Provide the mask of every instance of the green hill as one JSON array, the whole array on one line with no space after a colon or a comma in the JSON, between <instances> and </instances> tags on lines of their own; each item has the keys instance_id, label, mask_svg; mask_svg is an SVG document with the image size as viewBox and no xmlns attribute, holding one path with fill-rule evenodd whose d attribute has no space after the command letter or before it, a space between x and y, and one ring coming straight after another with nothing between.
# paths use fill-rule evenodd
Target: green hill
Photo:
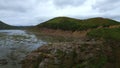
<instances>
[{"instance_id":1,"label":"green hill","mask_svg":"<svg viewBox=\"0 0 120 68\"><path fill-rule=\"evenodd\" d=\"M0 29L28 29L34 27L32 26L15 26L9 25L1 21L0 22Z\"/></svg>"},{"instance_id":2,"label":"green hill","mask_svg":"<svg viewBox=\"0 0 120 68\"><path fill-rule=\"evenodd\" d=\"M120 24L119 22L115 21L110 19L97 17L98 18L93 18L82 20L72 18L66 17L58 17L51 19L36 26L39 28L45 28L54 29L69 30L75 31L76 30L83 30L92 29L100 27L108 27L113 25L117 25Z\"/></svg>"},{"instance_id":3,"label":"green hill","mask_svg":"<svg viewBox=\"0 0 120 68\"><path fill-rule=\"evenodd\" d=\"M0 29L9 29L13 27L9 25L4 23L1 21L0 22Z\"/></svg>"}]
</instances>

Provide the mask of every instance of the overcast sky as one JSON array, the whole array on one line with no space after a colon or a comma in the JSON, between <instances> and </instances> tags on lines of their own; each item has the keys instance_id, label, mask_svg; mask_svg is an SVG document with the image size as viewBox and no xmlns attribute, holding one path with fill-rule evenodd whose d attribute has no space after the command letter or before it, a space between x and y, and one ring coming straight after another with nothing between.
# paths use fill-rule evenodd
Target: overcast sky
<instances>
[{"instance_id":1,"label":"overcast sky","mask_svg":"<svg viewBox=\"0 0 120 68\"><path fill-rule=\"evenodd\" d=\"M0 0L0 20L6 23L13 25L35 25L42 22L52 18L55 17L61 16L65 16L81 19L89 18L94 17L105 17L120 21L120 0Z\"/></svg>"}]
</instances>

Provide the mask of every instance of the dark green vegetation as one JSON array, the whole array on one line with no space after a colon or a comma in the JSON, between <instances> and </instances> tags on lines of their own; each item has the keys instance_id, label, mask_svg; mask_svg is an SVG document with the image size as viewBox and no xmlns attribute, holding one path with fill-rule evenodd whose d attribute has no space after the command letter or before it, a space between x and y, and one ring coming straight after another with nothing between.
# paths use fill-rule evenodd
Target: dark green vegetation
<instances>
[{"instance_id":1,"label":"dark green vegetation","mask_svg":"<svg viewBox=\"0 0 120 68\"><path fill-rule=\"evenodd\" d=\"M119 23L116 21L110 19L104 18L99 18L101 17L96 18L92 18L83 20L76 19L67 17L58 17L54 18L45 22L42 23L36 26L39 28L45 28L54 29L69 30L76 31L83 30L92 29L100 27L108 27L112 25L116 25L120 24L120 23Z\"/></svg>"},{"instance_id":2,"label":"dark green vegetation","mask_svg":"<svg viewBox=\"0 0 120 68\"><path fill-rule=\"evenodd\" d=\"M101 39L99 38L103 39L108 40L120 41L120 35L119 37L120 33L120 28L102 28L100 29L96 29L91 31L87 34L90 38Z\"/></svg>"}]
</instances>

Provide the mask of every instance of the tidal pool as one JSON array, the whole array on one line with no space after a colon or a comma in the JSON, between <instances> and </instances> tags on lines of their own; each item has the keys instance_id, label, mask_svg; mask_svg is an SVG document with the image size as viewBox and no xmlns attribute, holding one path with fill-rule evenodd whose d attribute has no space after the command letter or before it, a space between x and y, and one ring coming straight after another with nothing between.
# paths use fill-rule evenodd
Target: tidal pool
<instances>
[{"instance_id":1,"label":"tidal pool","mask_svg":"<svg viewBox=\"0 0 120 68\"><path fill-rule=\"evenodd\" d=\"M36 49L42 45L47 43L43 41L42 40L37 38L35 35L24 30L0 30L0 68L21 68L21 64L20 64L22 59L24 59L24 57L32 51Z\"/></svg>"}]
</instances>

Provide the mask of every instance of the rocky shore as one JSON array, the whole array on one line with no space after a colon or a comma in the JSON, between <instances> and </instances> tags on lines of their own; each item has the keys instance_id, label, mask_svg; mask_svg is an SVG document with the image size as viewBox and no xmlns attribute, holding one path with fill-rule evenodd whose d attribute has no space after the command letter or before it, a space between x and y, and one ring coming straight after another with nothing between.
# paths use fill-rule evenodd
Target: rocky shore
<instances>
[{"instance_id":1,"label":"rocky shore","mask_svg":"<svg viewBox=\"0 0 120 68\"><path fill-rule=\"evenodd\" d=\"M22 62L22 68L114 68L115 66L115 62L114 64L115 60L113 54L113 50L111 46L109 45L104 44L104 42L96 41L86 41L84 42L68 42L54 43L50 43L42 46L28 55L26 57Z\"/></svg>"}]
</instances>

